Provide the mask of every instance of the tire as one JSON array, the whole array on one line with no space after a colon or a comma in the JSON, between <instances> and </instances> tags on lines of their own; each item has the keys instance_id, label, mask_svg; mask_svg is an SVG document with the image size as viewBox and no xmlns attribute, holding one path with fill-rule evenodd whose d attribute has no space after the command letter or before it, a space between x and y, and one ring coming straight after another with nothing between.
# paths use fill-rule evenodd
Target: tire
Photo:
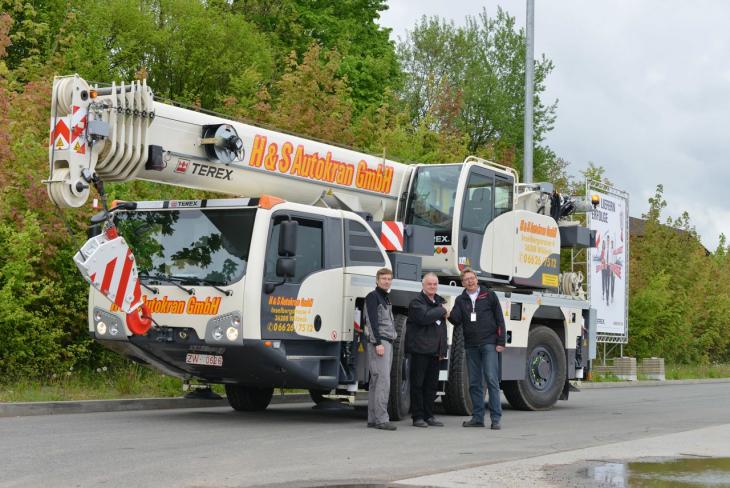
<instances>
[{"instance_id":1,"label":"tire","mask_svg":"<svg viewBox=\"0 0 730 488\"><path fill-rule=\"evenodd\" d=\"M393 356L391 368L391 374L390 393L388 407L388 412L390 419L396 421L401 420L407 416L410 410L410 382L409 378L410 374L410 361L408 357L405 353L405 341L407 316L402 314L394 314L397 337L393 344Z\"/></svg>"},{"instance_id":2,"label":"tire","mask_svg":"<svg viewBox=\"0 0 730 488\"><path fill-rule=\"evenodd\" d=\"M273 396L274 388L257 388L238 385L226 384L225 387L228 401L232 408L238 411L258 411L265 410L268 406Z\"/></svg>"},{"instance_id":3,"label":"tire","mask_svg":"<svg viewBox=\"0 0 730 488\"><path fill-rule=\"evenodd\" d=\"M524 380L503 382L503 389L505 396L513 408L520 410L549 410L554 406L561 394L566 381L567 372L565 351L564 346L556 333L551 329L545 326L537 326L529 332L526 368L526 375Z\"/></svg>"},{"instance_id":4,"label":"tire","mask_svg":"<svg viewBox=\"0 0 730 488\"><path fill-rule=\"evenodd\" d=\"M469 381L466 354L464 347L463 329L460 327L454 327L452 337L452 342L450 354L448 377L442 402L446 413L453 415L468 416L472 414L472 403L469 391Z\"/></svg>"},{"instance_id":5,"label":"tire","mask_svg":"<svg viewBox=\"0 0 730 488\"><path fill-rule=\"evenodd\" d=\"M324 396L325 395L329 394L331 390L318 390L310 389L309 392L310 397L314 403L318 405L323 402L327 400Z\"/></svg>"}]
</instances>

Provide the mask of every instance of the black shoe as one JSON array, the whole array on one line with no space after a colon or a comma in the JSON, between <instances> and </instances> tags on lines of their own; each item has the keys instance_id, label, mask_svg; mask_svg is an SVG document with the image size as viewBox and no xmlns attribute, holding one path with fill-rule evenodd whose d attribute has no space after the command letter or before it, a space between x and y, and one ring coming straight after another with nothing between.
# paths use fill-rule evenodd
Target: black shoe
<instances>
[{"instance_id":1,"label":"black shoe","mask_svg":"<svg viewBox=\"0 0 730 488\"><path fill-rule=\"evenodd\" d=\"M430 426L435 427L443 427L444 425L443 423L439 421L434 417L430 417L424 421Z\"/></svg>"},{"instance_id":2,"label":"black shoe","mask_svg":"<svg viewBox=\"0 0 730 488\"><path fill-rule=\"evenodd\" d=\"M501 430L501 424L498 422L492 422L491 425L491 430Z\"/></svg>"},{"instance_id":3,"label":"black shoe","mask_svg":"<svg viewBox=\"0 0 730 488\"><path fill-rule=\"evenodd\" d=\"M397 430L396 426L389 422L384 422L386 423L377 424L373 426L373 428L382 430L393 431Z\"/></svg>"},{"instance_id":4,"label":"black shoe","mask_svg":"<svg viewBox=\"0 0 730 488\"><path fill-rule=\"evenodd\" d=\"M422 428L428 427L429 423L428 425L424 420L420 419L414 419L413 422L413 426L418 427L424 427Z\"/></svg>"},{"instance_id":5,"label":"black shoe","mask_svg":"<svg viewBox=\"0 0 730 488\"><path fill-rule=\"evenodd\" d=\"M463 427L481 427L483 428L485 426L483 422L479 422L475 420L473 418L468 421L464 421L462 424Z\"/></svg>"}]
</instances>

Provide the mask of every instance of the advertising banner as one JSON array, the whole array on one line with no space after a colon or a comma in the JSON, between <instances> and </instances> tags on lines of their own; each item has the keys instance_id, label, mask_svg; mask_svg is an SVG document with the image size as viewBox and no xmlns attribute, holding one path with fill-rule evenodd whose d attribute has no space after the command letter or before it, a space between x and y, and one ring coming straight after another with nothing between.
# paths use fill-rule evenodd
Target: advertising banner
<instances>
[{"instance_id":1,"label":"advertising banner","mask_svg":"<svg viewBox=\"0 0 730 488\"><path fill-rule=\"evenodd\" d=\"M590 229L595 232L595 247L590 249L589 271L590 275L590 305L597 310L597 333L627 336L627 260L628 256L627 199L610 192L604 192L591 189L591 194L598 194L601 202L590 214Z\"/></svg>"}]
</instances>

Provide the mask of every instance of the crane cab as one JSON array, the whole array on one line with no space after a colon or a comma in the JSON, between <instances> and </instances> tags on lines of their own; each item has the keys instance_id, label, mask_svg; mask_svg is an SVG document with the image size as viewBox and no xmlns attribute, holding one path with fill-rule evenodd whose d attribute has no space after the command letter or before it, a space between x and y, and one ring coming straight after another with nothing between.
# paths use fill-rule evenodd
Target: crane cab
<instances>
[{"instance_id":1,"label":"crane cab","mask_svg":"<svg viewBox=\"0 0 730 488\"><path fill-rule=\"evenodd\" d=\"M466 267L473 269L481 280L520 286L543 288L556 287L558 283L560 238L556 221L549 216L518 208L516 189L517 175L516 170L474 157L468 157L464 163L417 166L411 179L405 203L399 214L406 224L423 226L434 230L434 254L423 258L423 268L446 277L456 277Z\"/></svg>"}]
</instances>

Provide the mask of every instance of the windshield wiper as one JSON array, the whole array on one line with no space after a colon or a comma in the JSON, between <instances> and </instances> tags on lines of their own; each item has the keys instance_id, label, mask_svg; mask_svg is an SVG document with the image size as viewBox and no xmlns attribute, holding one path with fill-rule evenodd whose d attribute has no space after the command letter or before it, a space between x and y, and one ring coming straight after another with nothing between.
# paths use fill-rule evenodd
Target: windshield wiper
<instances>
[{"instance_id":1,"label":"windshield wiper","mask_svg":"<svg viewBox=\"0 0 730 488\"><path fill-rule=\"evenodd\" d=\"M152 287L146 284L140 279L139 284L143 287L149 290L152 294L156 295L159 293L159 289L154 287ZM142 276L142 273L139 273L140 278L144 277L148 277L146 276Z\"/></svg>"},{"instance_id":2,"label":"windshield wiper","mask_svg":"<svg viewBox=\"0 0 730 488\"><path fill-rule=\"evenodd\" d=\"M218 291L222 293L226 296L230 296L234 293L230 290L227 290L219 287L219 285L224 285L224 283L203 278L190 278L191 280L195 280L200 283L210 286Z\"/></svg>"},{"instance_id":3,"label":"windshield wiper","mask_svg":"<svg viewBox=\"0 0 730 488\"><path fill-rule=\"evenodd\" d=\"M191 289L186 288L179 283L181 281L186 281L190 279L187 277L178 277L173 275L169 275L157 274L151 275L147 273L139 273L140 277L150 279L156 280L159 282L165 282L173 285L186 292L187 294L192 295L194 294L194 289L190 288Z\"/></svg>"}]
</instances>

